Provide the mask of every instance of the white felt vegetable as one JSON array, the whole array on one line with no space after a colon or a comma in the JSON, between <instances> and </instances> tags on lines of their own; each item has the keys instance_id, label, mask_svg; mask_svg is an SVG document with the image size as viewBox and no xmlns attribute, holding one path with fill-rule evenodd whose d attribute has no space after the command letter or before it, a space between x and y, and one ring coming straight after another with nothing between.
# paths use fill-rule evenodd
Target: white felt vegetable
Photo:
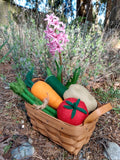
<instances>
[{"instance_id":1,"label":"white felt vegetable","mask_svg":"<svg viewBox=\"0 0 120 160\"><path fill-rule=\"evenodd\" d=\"M65 99L70 98L70 97L79 99L85 103L87 107L88 111L89 112L94 111L97 106L97 101L95 99L85 87L78 84L71 84L73 85L69 85L71 86L65 91L63 96L64 98Z\"/></svg>"}]
</instances>

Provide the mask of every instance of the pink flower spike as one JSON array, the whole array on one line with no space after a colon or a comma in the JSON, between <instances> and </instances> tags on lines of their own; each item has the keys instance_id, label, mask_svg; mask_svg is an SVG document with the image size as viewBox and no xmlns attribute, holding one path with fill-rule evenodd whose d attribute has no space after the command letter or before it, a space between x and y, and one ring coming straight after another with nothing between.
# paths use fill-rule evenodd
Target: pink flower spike
<instances>
[{"instance_id":1,"label":"pink flower spike","mask_svg":"<svg viewBox=\"0 0 120 160\"><path fill-rule=\"evenodd\" d=\"M47 26L46 30L44 32L48 34L53 34L54 33L54 29L53 29L48 26Z\"/></svg>"},{"instance_id":2,"label":"pink flower spike","mask_svg":"<svg viewBox=\"0 0 120 160\"><path fill-rule=\"evenodd\" d=\"M51 22L51 26L52 24L54 27L54 29L58 29L59 27L59 21L57 20L53 20L53 22Z\"/></svg>"},{"instance_id":3,"label":"pink flower spike","mask_svg":"<svg viewBox=\"0 0 120 160\"><path fill-rule=\"evenodd\" d=\"M55 51L57 50L52 50L51 48L50 52L53 57L55 55Z\"/></svg>"},{"instance_id":4,"label":"pink flower spike","mask_svg":"<svg viewBox=\"0 0 120 160\"><path fill-rule=\"evenodd\" d=\"M53 13L50 15L47 14L45 19L43 20L48 21L48 25L52 25L51 24L54 20L59 21L59 18L54 15L54 13Z\"/></svg>"},{"instance_id":5,"label":"pink flower spike","mask_svg":"<svg viewBox=\"0 0 120 160\"><path fill-rule=\"evenodd\" d=\"M55 55L56 52L61 53L63 50L63 48L69 40L68 39L67 35L65 33L65 24L62 22L60 22L58 17L57 17L53 14L49 15L46 15L46 19L44 20L47 20L48 24L45 31L44 30L45 34L45 37L48 42L47 45L49 48L49 52L53 55Z\"/></svg>"},{"instance_id":6,"label":"pink flower spike","mask_svg":"<svg viewBox=\"0 0 120 160\"><path fill-rule=\"evenodd\" d=\"M59 22L60 28L59 26L60 31L65 31L65 28L66 26L67 25L63 24L63 22Z\"/></svg>"},{"instance_id":7,"label":"pink flower spike","mask_svg":"<svg viewBox=\"0 0 120 160\"><path fill-rule=\"evenodd\" d=\"M45 20L44 18L45 21L52 20L54 17L54 13L53 13L50 15L47 14Z\"/></svg>"}]
</instances>

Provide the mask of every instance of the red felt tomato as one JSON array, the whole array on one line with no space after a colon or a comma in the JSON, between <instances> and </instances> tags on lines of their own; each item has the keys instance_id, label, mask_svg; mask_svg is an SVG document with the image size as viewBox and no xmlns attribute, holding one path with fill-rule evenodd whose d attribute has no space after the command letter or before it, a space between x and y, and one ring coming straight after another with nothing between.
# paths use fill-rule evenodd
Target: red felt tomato
<instances>
[{"instance_id":1,"label":"red felt tomato","mask_svg":"<svg viewBox=\"0 0 120 160\"><path fill-rule=\"evenodd\" d=\"M58 119L59 119L70 124L75 125L80 125L88 115L88 111L86 106L84 102L79 99L73 98L68 98L66 99L61 103L57 109L57 115Z\"/></svg>"}]
</instances>

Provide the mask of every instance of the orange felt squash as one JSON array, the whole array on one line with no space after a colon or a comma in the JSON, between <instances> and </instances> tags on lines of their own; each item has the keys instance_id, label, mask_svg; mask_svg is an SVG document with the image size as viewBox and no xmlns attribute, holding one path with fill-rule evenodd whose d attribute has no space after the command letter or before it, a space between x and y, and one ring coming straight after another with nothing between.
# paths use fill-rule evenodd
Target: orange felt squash
<instances>
[{"instance_id":1,"label":"orange felt squash","mask_svg":"<svg viewBox=\"0 0 120 160\"><path fill-rule=\"evenodd\" d=\"M31 93L42 101L46 98L48 97L48 105L56 109L57 109L60 103L62 103L63 100L62 99L53 89L52 87L45 82L43 81L37 81L39 82L35 82L32 87L31 89Z\"/></svg>"}]
</instances>

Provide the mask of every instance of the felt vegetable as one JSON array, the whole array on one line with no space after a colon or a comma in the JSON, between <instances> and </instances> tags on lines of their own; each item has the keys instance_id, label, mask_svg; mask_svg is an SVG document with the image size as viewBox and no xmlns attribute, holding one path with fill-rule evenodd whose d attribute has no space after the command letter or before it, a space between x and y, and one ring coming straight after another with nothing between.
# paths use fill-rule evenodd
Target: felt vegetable
<instances>
[{"instance_id":1,"label":"felt vegetable","mask_svg":"<svg viewBox=\"0 0 120 160\"><path fill-rule=\"evenodd\" d=\"M59 65L55 59L55 61L57 72L57 77L56 77L62 84L61 80L62 81L61 79L62 73L62 65ZM48 66L46 70L47 72L47 77L52 76L50 75L54 75L49 67Z\"/></svg>"},{"instance_id":2,"label":"felt vegetable","mask_svg":"<svg viewBox=\"0 0 120 160\"><path fill-rule=\"evenodd\" d=\"M24 82L19 78L17 78L17 82L14 82L10 83L10 87L13 91L14 92L23 98L24 100L32 105L38 105L35 107L39 107L38 106L43 104L43 102L41 101L30 92L28 90ZM56 110L52 108L47 105L46 106L44 109L41 109L46 113L54 117L57 117L57 112Z\"/></svg>"},{"instance_id":3,"label":"felt vegetable","mask_svg":"<svg viewBox=\"0 0 120 160\"><path fill-rule=\"evenodd\" d=\"M65 91L63 96L64 98L65 99L71 97L79 99L85 103L87 107L88 111L89 112L94 111L97 106L97 101L95 99L86 88L81 85L77 84L72 84L74 85L70 85L70 88L69 86L68 90Z\"/></svg>"},{"instance_id":4,"label":"felt vegetable","mask_svg":"<svg viewBox=\"0 0 120 160\"><path fill-rule=\"evenodd\" d=\"M63 97L64 92L68 89L53 75L50 76L45 79L45 82L51 86L57 93L62 99Z\"/></svg>"},{"instance_id":5,"label":"felt vegetable","mask_svg":"<svg viewBox=\"0 0 120 160\"><path fill-rule=\"evenodd\" d=\"M31 81L31 80L27 75L27 79L25 80L26 86L27 84L27 87L31 88L31 92L34 96L38 98L42 101L46 98L48 97L49 98L48 105L49 105L54 108L57 109L57 108L62 101L63 101L62 99L55 91L50 85L43 81L39 81L35 82L35 83Z\"/></svg>"},{"instance_id":6,"label":"felt vegetable","mask_svg":"<svg viewBox=\"0 0 120 160\"><path fill-rule=\"evenodd\" d=\"M44 112L56 118L57 118L57 111L51 107L48 106L43 109L41 110Z\"/></svg>"},{"instance_id":7,"label":"felt vegetable","mask_svg":"<svg viewBox=\"0 0 120 160\"><path fill-rule=\"evenodd\" d=\"M78 69L77 67L73 73L73 77L70 78L67 82L65 86L66 86L68 89L71 84L76 84L78 79L81 72L81 68L79 66Z\"/></svg>"},{"instance_id":8,"label":"felt vegetable","mask_svg":"<svg viewBox=\"0 0 120 160\"><path fill-rule=\"evenodd\" d=\"M62 74L62 65L59 65L56 60L55 62L57 70L57 77L54 75L52 73L49 67L48 66L46 72L47 70L47 79L46 77L45 82L49 84L59 95L62 99L63 97L64 92L67 90L67 87L64 86L61 81L63 80L61 80Z\"/></svg>"},{"instance_id":9,"label":"felt vegetable","mask_svg":"<svg viewBox=\"0 0 120 160\"><path fill-rule=\"evenodd\" d=\"M31 89L31 93L42 101L47 97L49 97L48 105L49 105L54 108L57 109L57 108L62 101L63 101L61 97L52 89L52 87L45 82L43 81L39 81L35 83L34 83Z\"/></svg>"},{"instance_id":10,"label":"felt vegetable","mask_svg":"<svg viewBox=\"0 0 120 160\"><path fill-rule=\"evenodd\" d=\"M84 102L79 99L73 98L68 98L64 100L59 106L57 110L57 115L58 119L59 119L70 124L75 125L80 125L88 115L88 111L86 106Z\"/></svg>"}]
</instances>

